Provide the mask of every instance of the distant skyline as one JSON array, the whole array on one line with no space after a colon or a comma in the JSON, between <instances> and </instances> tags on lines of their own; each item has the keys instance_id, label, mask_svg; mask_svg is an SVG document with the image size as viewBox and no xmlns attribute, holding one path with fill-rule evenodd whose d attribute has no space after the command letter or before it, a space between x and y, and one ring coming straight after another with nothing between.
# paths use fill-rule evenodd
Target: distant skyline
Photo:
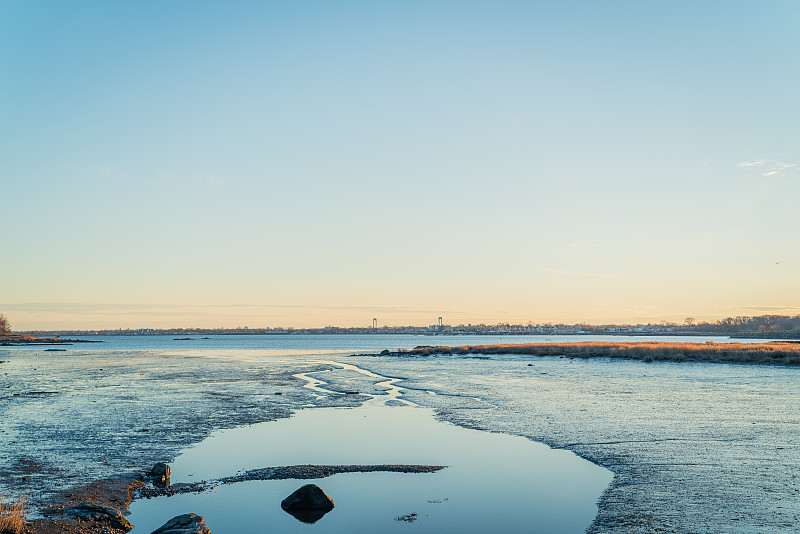
<instances>
[{"instance_id":1,"label":"distant skyline","mask_svg":"<svg viewBox=\"0 0 800 534\"><path fill-rule=\"evenodd\" d=\"M668 318L650 317L640 315L591 321L572 321L564 319L517 320L508 313L495 315L508 319L484 320L485 314L474 314L466 310L451 310L438 317L423 309L382 309L353 307L242 305L187 306L169 305L134 306L122 304L110 305L66 303L21 304L5 305L14 331L41 330L89 330L197 328L319 328L330 326L348 328L371 327L373 318L377 319L378 326L420 326L435 325L442 316L445 325L512 324L641 324L665 322L683 324L688 316L697 321L713 322L727 317L769 315L800 316L800 310L792 308L745 309L744 313L730 313L726 315L705 317L692 315ZM19 327L20 321L15 319L28 319L27 324L46 324L50 326ZM381 311L373 316L368 311Z\"/></svg>"},{"instance_id":2,"label":"distant skyline","mask_svg":"<svg viewBox=\"0 0 800 534\"><path fill-rule=\"evenodd\" d=\"M0 4L0 308L16 330L193 327L336 326L430 324L442 315L448 323L628 323L719 319L735 315L800 314L800 254L797 207L800 196L799 4L795 2L477 2L120 2L11 0Z\"/></svg>"}]
</instances>

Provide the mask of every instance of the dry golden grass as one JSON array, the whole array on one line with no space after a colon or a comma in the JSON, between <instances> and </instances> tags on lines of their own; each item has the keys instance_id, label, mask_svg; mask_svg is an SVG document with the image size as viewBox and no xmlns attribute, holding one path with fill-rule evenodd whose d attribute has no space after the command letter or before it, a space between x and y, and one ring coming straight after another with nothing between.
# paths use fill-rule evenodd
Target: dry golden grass
<instances>
[{"instance_id":1,"label":"dry golden grass","mask_svg":"<svg viewBox=\"0 0 800 534\"><path fill-rule=\"evenodd\" d=\"M24 497L20 497L13 501L9 502L4 502L2 491L0 491L0 534L20 534L23 532L25 519L25 506L26 502Z\"/></svg>"},{"instance_id":2,"label":"dry golden grass","mask_svg":"<svg viewBox=\"0 0 800 534\"><path fill-rule=\"evenodd\" d=\"M765 364L800 365L800 343L781 342L759 343L731 343L629 342L580 342L573 343L483 345L452 347L420 347L410 350L400 350L399 353L411 355L451 354L524 354L536 356L563 356L577 358L605 357L610 358L635 359L647 361L692 361Z\"/></svg>"}]
</instances>

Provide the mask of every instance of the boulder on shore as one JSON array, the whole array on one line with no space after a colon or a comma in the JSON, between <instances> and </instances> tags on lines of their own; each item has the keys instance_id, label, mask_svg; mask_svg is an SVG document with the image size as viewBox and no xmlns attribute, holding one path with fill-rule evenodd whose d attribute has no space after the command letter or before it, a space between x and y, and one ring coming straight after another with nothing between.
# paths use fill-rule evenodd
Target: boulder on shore
<instances>
[{"instance_id":1,"label":"boulder on shore","mask_svg":"<svg viewBox=\"0 0 800 534\"><path fill-rule=\"evenodd\" d=\"M210 531L206 525L203 517L193 513L190 513L177 516L171 519L166 523L150 534L210 534Z\"/></svg>"},{"instance_id":2,"label":"boulder on shore","mask_svg":"<svg viewBox=\"0 0 800 534\"><path fill-rule=\"evenodd\" d=\"M84 502L68 509L63 512L69 515L84 520L108 522L120 529L127 532L134 527L124 516L121 511L111 507L96 504L88 502Z\"/></svg>"}]
</instances>

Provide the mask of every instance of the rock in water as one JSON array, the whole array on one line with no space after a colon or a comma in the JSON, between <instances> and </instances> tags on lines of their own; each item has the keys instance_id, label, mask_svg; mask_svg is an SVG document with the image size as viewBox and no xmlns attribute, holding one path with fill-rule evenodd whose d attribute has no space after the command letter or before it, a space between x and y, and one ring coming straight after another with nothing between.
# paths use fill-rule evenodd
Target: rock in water
<instances>
[{"instance_id":1,"label":"rock in water","mask_svg":"<svg viewBox=\"0 0 800 534\"><path fill-rule=\"evenodd\" d=\"M281 502L281 508L299 520L306 523L314 523L335 507L335 504L320 487L314 484L307 484L295 491Z\"/></svg>"},{"instance_id":2,"label":"rock in water","mask_svg":"<svg viewBox=\"0 0 800 534\"><path fill-rule=\"evenodd\" d=\"M330 510L335 506L334 502L325 493L320 487L314 484L307 484L298 489L282 501L280 506L285 510Z\"/></svg>"},{"instance_id":3,"label":"rock in water","mask_svg":"<svg viewBox=\"0 0 800 534\"><path fill-rule=\"evenodd\" d=\"M204 518L193 513L190 513L177 516L171 519L166 523L150 534L210 534L211 531L207 528Z\"/></svg>"},{"instance_id":4,"label":"rock in water","mask_svg":"<svg viewBox=\"0 0 800 534\"><path fill-rule=\"evenodd\" d=\"M170 477L170 468L166 463L160 462L155 464L151 470L150 475L154 477Z\"/></svg>"},{"instance_id":5,"label":"rock in water","mask_svg":"<svg viewBox=\"0 0 800 534\"><path fill-rule=\"evenodd\" d=\"M170 481L170 467L165 463L159 462L154 465L150 472L150 476L157 482L165 485L169 485Z\"/></svg>"}]
</instances>

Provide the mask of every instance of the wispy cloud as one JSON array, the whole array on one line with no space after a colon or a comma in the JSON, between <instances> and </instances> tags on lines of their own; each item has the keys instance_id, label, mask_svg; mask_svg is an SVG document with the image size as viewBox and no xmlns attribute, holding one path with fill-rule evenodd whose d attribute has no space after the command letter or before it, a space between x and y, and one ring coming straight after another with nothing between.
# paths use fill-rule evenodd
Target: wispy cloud
<instances>
[{"instance_id":1,"label":"wispy cloud","mask_svg":"<svg viewBox=\"0 0 800 534\"><path fill-rule=\"evenodd\" d=\"M219 188L223 186L223 181L214 175L210 175L205 177L205 183L209 186L213 188Z\"/></svg>"},{"instance_id":2,"label":"wispy cloud","mask_svg":"<svg viewBox=\"0 0 800 534\"><path fill-rule=\"evenodd\" d=\"M223 314L227 311L236 311L249 310L256 312L260 310L347 310L390 313L409 313L429 315L436 312L454 312L454 310L432 310L427 308L398 306L368 306L346 305L298 304L201 304L197 305L183 304L166 304L162 303L148 304L115 303L45 302L34 302L32 303L0 303L0 309L9 312L25 312L34 313L102 315L111 313L116 314L143 315L154 314L175 313L179 312L183 314L201 316L215 316Z\"/></svg>"},{"instance_id":3,"label":"wispy cloud","mask_svg":"<svg viewBox=\"0 0 800 534\"><path fill-rule=\"evenodd\" d=\"M432 309L404 306L374 306L286 303L264 304L239 303L219 304L185 304L163 303L146 304L128 303L54 302L30 302L26 303L0 303L0 311L7 314L18 330L105 329L128 328L216 327L240 325L257 325L311 327L332 324L371 324L372 318L377 317L382 324L433 324L437 316L444 316L455 324L472 315L458 310Z\"/></svg>"},{"instance_id":4,"label":"wispy cloud","mask_svg":"<svg viewBox=\"0 0 800 534\"><path fill-rule=\"evenodd\" d=\"M618 276L614 274L604 273L591 272L585 271L576 271L556 269L539 269L540 272L545 272L559 275L575 277L605 278L615 278Z\"/></svg>"},{"instance_id":5,"label":"wispy cloud","mask_svg":"<svg viewBox=\"0 0 800 534\"><path fill-rule=\"evenodd\" d=\"M757 306L749 305L747 306L728 306L729 309L740 309L747 310L761 314L790 315L800 314L800 307L794 306L779 306L769 305Z\"/></svg>"},{"instance_id":6,"label":"wispy cloud","mask_svg":"<svg viewBox=\"0 0 800 534\"><path fill-rule=\"evenodd\" d=\"M105 178L109 178L113 176L117 172L112 167L106 166L97 166L96 168L96 172L101 176Z\"/></svg>"},{"instance_id":7,"label":"wispy cloud","mask_svg":"<svg viewBox=\"0 0 800 534\"><path fill-rule=\"evenodd\" d=\"M740 168L751 169L759 172L760 175L765 177L774 176L784 176L797 173L800 169L800 164L796 163L790 163L774 160L759 159L759 160L746 161L737 163L736 166Z\"/></svg>"},{"instance_id":8,"label":"wispy cloud","mask_svg":"<svg viewBox=\"0 0 800 534\"><path fill-rule=\"evenodd\" d=\"M166 172L161 170L156 170L156 176L161 183L165 183L173 187L180 188L189 188L206 187L214 189L221 189L224 185L224 181L216 175L183 175Z\"/></svg>"}]
</instances>

